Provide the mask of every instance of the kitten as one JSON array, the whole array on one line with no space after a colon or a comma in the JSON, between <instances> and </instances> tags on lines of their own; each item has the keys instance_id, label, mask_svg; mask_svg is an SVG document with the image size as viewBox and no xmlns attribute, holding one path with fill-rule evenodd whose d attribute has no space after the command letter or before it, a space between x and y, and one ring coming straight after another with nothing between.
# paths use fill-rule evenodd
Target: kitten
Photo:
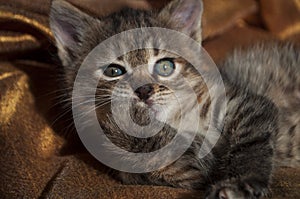
<instances>
[{"instance_id":1,"label":"kitten","mask_svg":"<svg viewBox=\"0 0 300 199\"><path fill-rule=\"evenodd\" d=\"M300 87L299 50L291 45L261 44L245 52L237 51L220 67L226 90L226 100L220 101L221 95L211 96L204 80L187 60L173 53L157 49L141 49L130 52L120 57L101 72L96 95L96 111L99 122L107 137L117 146L131 152L142 153L156 151L172 141L178 130L178 122L181 116L193 110L196 106L200 107L199 123L200 127L192 144L182 156L170 165L152 172L140 174L135 174L116 171L116 177L128 184L141 184L164 185L192 189L207 188L207 198L260 198L267 193L274 167L280 163L286 166L299 166L300 158L300 128L299 124L300 114ZM86 56L99 44L110 37L120 32L136 28L147 27L161 27L181 31L201 44L201 20L203 7L200 0L173 0L166 7L159 11L141 11L126 9L101 19L92 17L63 1L57 0L52 3L50 18L50 25L55 37L59 55L63 65L64 77L64 86L71 102L72 88L79 68ZM116 96L116 100L121 102L125 99L133 99L130 114L134 122L140 125L148 125L152 116L151 111L155 110L155 118L158 122L167 121L160 132L150 138L139 138L123 133L111 118L112 95ZM218 130L221 136L211 152L203 158L198 155L204 139L203 133L208 127L210 118L214 118L213 123L214 129ZM187 92L181 81L176 78L180 74L188 79L197 96L197 101ZM127 72L135 82L144 85L135 89L128 84L117 84ZM182 98L186 101L183 111L176 104L175 90L180 93ZM154 71L148 72L149 60L154 60ZM158 77L156 83L148 83L154 76ZM187 46L186 50L191 54L195 53ZM125 125L129 118L123 118ZM189 134L188 124L185 133ZM157 160L144 160L150 163ZM187 45L178 43L180 47ZM114 53L108 50L107 54ZM224 125L219 124L224 120ZM165 42L160 40L161 45ZM210 81L214 82L213 76ZM181 41L171 41L175 43ZM167 116L162 115L167 112Z\"/></svg>"}]
</instances>

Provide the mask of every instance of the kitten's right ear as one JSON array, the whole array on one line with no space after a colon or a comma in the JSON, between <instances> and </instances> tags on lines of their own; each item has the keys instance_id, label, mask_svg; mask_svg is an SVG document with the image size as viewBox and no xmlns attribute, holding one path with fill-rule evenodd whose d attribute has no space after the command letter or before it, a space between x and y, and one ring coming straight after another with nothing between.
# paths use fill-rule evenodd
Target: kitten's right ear
<instances>
[{"instance_id":1,"label":"kitten's right ear","mask_svg":"<svg viewBox=\"0 0 300 199\"><path fill-rule=\"evenodd\" d=\"M61 60L68 60L72 54L77 48L81 46L82 40L85 33L89 26L94 23L98 22L97 20L84 13L69 3L65 1L61 0L53 0L50 13L50 27L54 35Z\"/></svg>"},{"instance_id":2,"label":"kitten's right ear","mask_svg":"<svg viewBox=\"0 0 300 199\"><path fill-rule=\"evenodd\" d=\"M163 8L159 14L160 19L166 21L171 24L172 24L173 28L179 31L188 35L197 41L201 43L202 39L201 32L202 32L201 25L201 21L203 10L203 5L202 0L172 0Z\"/></svg>"}]
</instances>

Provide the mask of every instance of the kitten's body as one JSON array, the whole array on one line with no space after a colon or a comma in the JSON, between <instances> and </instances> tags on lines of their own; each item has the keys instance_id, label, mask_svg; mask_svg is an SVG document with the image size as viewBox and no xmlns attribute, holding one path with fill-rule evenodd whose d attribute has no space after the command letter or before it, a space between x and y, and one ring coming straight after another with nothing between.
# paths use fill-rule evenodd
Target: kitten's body
<instances>
[{"instance_id":1,"label":"kitten's body","mask_svg":"<svg viewBox=\"0 0 300 199\"><path fill-rule=\"evenodd\" d=\"M273 43L262 43L254 46L246 50L236 50L226 61L222 66L221 71L223 77L227 77L234 86L234 87L238 87L242 90L249 90L254 93L265 97L272 101L275 104L279 111L279 120L278 124L279 130L276 136L276 145L275 149L276 154L275 159L277 165L284 166L291 166L298 167L300 164L300 52L300 48L291 44L286 44L275 42Z\"/></svg>"},{"instance_id":2,"label":"kitten's body","mask_svg":"<svg viewBox=\"0 0 300 199\"><path fill-rule=\"evenodd\" d=\"M121 172L116 172L117 177L125 183L134 184L144 184L165 185L188 188L199 188L205 186L212 185L208 192L208 198L259 198L267 191L275 161L287 166L299 166L300 126L299 128L300 110L299 50L287 45L281 48L278 44L257 46L246 52L237 51L232 57L227 60L221 68L221 73L224 79L227 100L219 102L220 96L210 96L204 81L187 61L174 54L156 49L143 49L127 53L118 59L118 64L128 65L126 69L140 71L132 74L134 81L146 84L147 77L150 82L152 77L145 68L137 68L141 65L150 65L149 60L158 60L165 57L171 57L178 66L182 75L190 80L190 83L197 95L197 101L189 101L190 95L185 96L187 101L186 109L183 114L192 110L196 105L200 105L200 125L195 140L183 156L167 167L146 174L133 174ZM201 24L202 4L197 0L175 0L160 12L135 11L128 9L100 20L91 17L83 13L66 3L55 1L53 5L51 17L51 25L56 38L60 56L64 66L66 87L71 89L79 67L84 59L91 50L104 40L125 30L144 27L161 27L173 29L183 32L201 43ZM100 97L99 108L97 109L98 119L107 136L119 147L135 153L156 151L172 140L177 131L178 113L172 90L162 82L151 85L153 90L151 98L155 103L149 110L142 101L133 105L132 116L139 124L147 124L149 117L148 112L155 108L158 113L157 120L160 121L160 109L165 109L169 114L168 122L160 132L151 138L140 139L124 134L111 118L110 105L102 106L101 96L111 96L112 89L119 88L116 94L121 103L126 97L137 98L129 84L120 88L114 82L104 79L100 79L96 96ZM203 158L199 158L199 151L204 138L203 132L208 128L210 118L214 118L213 126L221 135L213 151ZM169 84L184 93L185 89L181 88L183 84L179 81L169 80ZM155 162L156 158L144 161ZM186 135L190 131L187 124ZM186 43L177 46L185 47ZM133 38L137 43L139 38ZM224 119L224 126L220 125Z\"/></svg>"}]
</instances>

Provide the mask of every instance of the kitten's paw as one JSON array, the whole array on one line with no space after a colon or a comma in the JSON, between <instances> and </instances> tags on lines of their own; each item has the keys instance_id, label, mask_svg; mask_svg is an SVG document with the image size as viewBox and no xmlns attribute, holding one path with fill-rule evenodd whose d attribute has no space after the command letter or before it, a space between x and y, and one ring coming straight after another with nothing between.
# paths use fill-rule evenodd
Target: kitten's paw
<instances>
[{"instance_id":1,"label":"kitten's paw","mask_svg":"<svg viewBox=\"0 0 300 199\"><path fill-rule=\"evenodd\" d=\"M206 199L259 199L266 195L267 191L267 188L261 183L255 180L249 179L243 180L239 180L233 179L235 180L230 180L222 181L214 185L212 185L208 191Z\"/></svg>"}]
</instances>

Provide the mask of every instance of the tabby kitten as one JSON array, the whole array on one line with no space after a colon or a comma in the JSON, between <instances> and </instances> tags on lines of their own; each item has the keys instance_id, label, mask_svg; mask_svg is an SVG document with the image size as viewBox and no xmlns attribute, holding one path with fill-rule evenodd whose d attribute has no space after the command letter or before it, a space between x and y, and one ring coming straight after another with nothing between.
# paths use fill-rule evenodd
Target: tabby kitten
<instances>
[{"instance_id":1,"label":"tabby kitten","mask_svg":"<svg viewBox=\"0 0 300 199\"><path fill-rule=\"evenodd\" d=\"M290 45L270 44L272 45L259 45L245 52L237 51L220 67L226 90L226 100L221 100L221 95L210 95L208 86L203 79L188 61L173 53L157 49L141 49L130 52L120 57L113 63L107 67L95 72L95 74L101 76L96 93L96 111L99 122L108 137L116 146L135 153L150 152L160 149L172 140L176 134L180 117L198 107L200 108L199 125L194 141L185 153L178 159L170 165L152 172L140 174L134 174L116 171L116 177L128 184L141 184L164 185L192 189L207 188L207 198L260 198L267 193L273 169L279 162L286 166L299 166L300 158L300 71L299 67L300 61L299 50ZM141 11L126 9L104 18L94 18L82 12L68 3L60 0L55 0L52 5L50 17L50 25L55 37L59 55L63 65L64 77L64 85L71 101L72 89L78 70L84 59L97 45L106 39L120 32L136 28L151 27L161 27L179 31L201 43L201 19L203 7L201 0L173 0L166 7L159 11ZM111 104L112 94L120 103L125 99L134 99L130 110L130 114L134 122L141 125L148 125L152 111L157 122L164 122L162 130L150 138L139 138L123 133L111 118ZM209 154L203 158L198 155L207 129L210 122L221 135L217 143ZM177 77L180 74L187 79L197 96L197 100L192 100L193 98L184 85ZM142 86L134 89L129 83L120 85L118 83L126 74ZM186 102L183 111L178 105L174 92L180 93L182 99ZM218 84L212 76L210 81L214 84ZM183 47L188 44L177 43L179 47ZM190 130L186 124L186 135ZM123 122L127 123L128 118L124 117ZM106 54L114 56L114 51ZM149 38L149 42L153 42L154 38ZM162 46L165 41L159 40ZM88 76L85 78L96 78ZM175 43L181 41L171 41Z\"/></svg>"}]
</instances>

